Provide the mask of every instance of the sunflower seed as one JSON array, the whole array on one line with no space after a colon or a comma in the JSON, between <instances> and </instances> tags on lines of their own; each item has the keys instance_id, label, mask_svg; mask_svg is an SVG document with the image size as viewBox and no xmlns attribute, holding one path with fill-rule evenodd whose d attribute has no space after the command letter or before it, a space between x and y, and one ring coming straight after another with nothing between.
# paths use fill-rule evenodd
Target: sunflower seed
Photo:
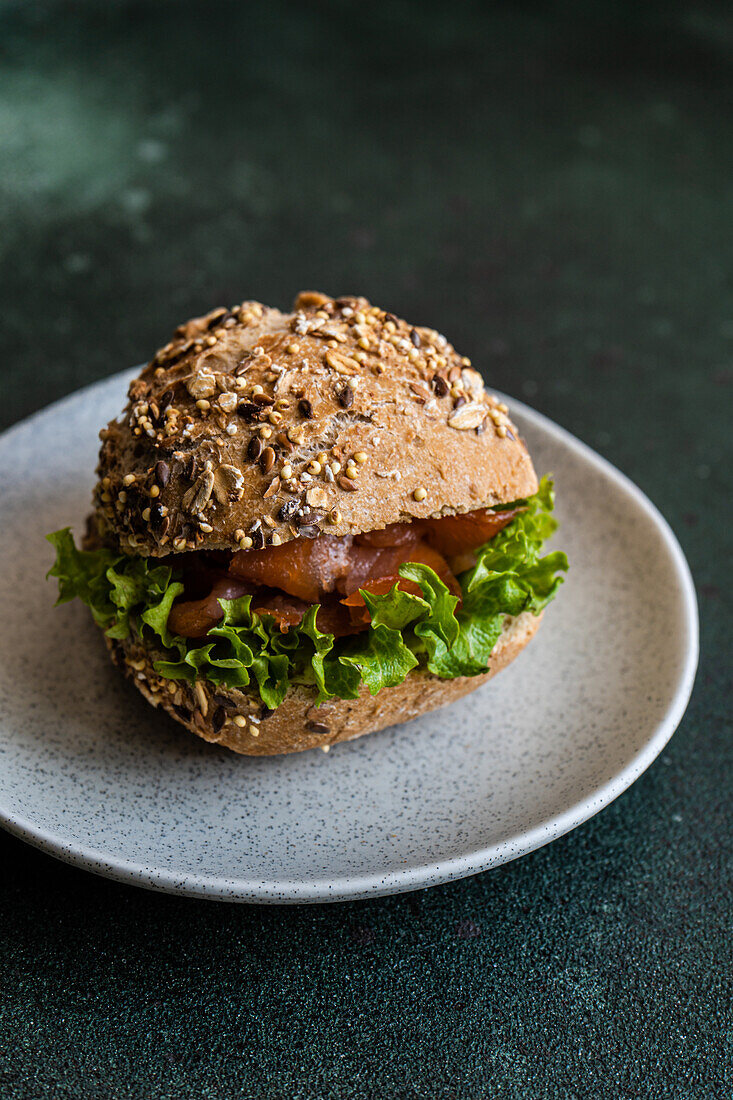
<instances>
[{"instance_id":1,"label":"sunflower seed","mask_svg":"<svg viewBox=\"0 0 733 1100\"><path fill-rule=\"evenodd\" d=\"M182 505L185 511L195 513L201 512L210 499L214 485L214 475L212 471L208 470L204 471L194 484L184 495L182 499Z\"/></svg>"}]
</instances>

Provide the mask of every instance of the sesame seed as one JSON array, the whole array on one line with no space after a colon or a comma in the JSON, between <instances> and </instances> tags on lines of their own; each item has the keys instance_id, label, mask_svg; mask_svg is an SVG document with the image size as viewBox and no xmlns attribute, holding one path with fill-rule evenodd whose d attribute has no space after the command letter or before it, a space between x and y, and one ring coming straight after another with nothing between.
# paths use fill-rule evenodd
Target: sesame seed
<instances>
[{"instance_id":1,"label":"sesame seed","mask_svg":"<svg viewBox=\"0 0 733 1100\"><path fill-rule=\"evenodd\" d=\"M341 463L337 461L333 461L330 465L330 468L333 474L336 475L341 471Z\"/></svg>"},{"instance_id":2,"label":"sesame seed","mask_svg":"<svg viewBox=\"0 0 733 1100\"><path fill-rule=\"evenodd\" d=\"M292 467L289 463L285 463L282 467L280 472L283 480L289 480L293 476L293 472Z\"/></svg>"},{"instance_id":3,"label":"sesame seed","mask_svg":"<svg viewBox=\"0 0 733 1100\"><path fill-rule=\"evenodd\" d=\"M202 532L209 534L213 532L213 528L210 524L200 521L199 523L199 527Z\"/></svg>"},{"instance_id":4,"label":"sesame seed","mask_svg":"<svg viewBox=\"0 0 733 1100\"><path fill-rule=\"evenodd\" d=\"M424 487L419 487L413 491L413 498L418 502L425 500L427 496L427 492Z\"/></svg>"},{"instance_id":5,"label":"sesame seed","mask_svg":"<svg viewBox=\"0 0 733 1100\"><path fill-rule=\"evenodd\" d=\"M271 545L276 546L281 545L281 537L276 531L272 536L271 541Z\"/></svg>"},{"instance_id":6,"label":"sesame seed","mask_svg":"<svg viewBox=\"0 0 733 1100\"><path fill-rule=\"evenodd\" d=\"M367 338L361 337L357 342L358 347L365 351L369 350L369 342Z\"/></svg>"}]
</instances>

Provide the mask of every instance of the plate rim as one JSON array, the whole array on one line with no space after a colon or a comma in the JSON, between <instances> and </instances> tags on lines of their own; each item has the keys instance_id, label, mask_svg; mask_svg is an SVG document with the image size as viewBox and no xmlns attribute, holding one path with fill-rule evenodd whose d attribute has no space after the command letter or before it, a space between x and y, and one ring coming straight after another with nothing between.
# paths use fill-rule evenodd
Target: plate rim
<instances>
[{"instance_id":1,"label":"plate rim","mask_svg":"<svg viewBox=\"0 0 733 1100\"><path fill-rule=\"evenodd\" d=\"M251 904L294 904L339 902L386 896L438 885L475 875L525 855L557 839L589 820L627 790L647 769L665 747L683 717L694 686L699 656L699 615L694 583L688 562L671 526L653 502L629 477L571 432L520 400L496 391L508 406L611 479L644 512L660 534L667 549L679 583L678 594L683 606L687 642L683 666L665 712L646 742L615 776L594 788L567 809L508 840L431 863L386 873L350 874L337 879L281 880L230 879L196 873L183 874L147 866L130 859L112 857L94 846L71 842L37 826L26 817L9 813L0 803L0 826L16 837L68 864L112 880L172 895ZM44 407L0 433L3 442L35 420L103 386L129 379L140 368L132 368L98 380Z\"/></svg>"}]
</instances>

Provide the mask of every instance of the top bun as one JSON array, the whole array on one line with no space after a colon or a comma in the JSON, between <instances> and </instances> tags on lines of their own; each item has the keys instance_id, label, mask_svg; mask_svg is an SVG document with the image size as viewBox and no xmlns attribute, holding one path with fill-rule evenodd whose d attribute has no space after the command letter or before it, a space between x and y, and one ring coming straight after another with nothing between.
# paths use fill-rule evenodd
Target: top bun
<instances>
[{"instance_id":1,"label":"top bun","mask_svg":"<svg viewBox=\"0 0 733 1100\"><path fill-rule=\"evenodd\" d=\"M486 393L481 377L437 331L409 324L357 297L331 298L318 292L300 293L290 314L252 302L220 309L182 325L129 387L129 401L122 418L103 429L96 497L98 534L127 553L158 556L198 549L250 549L324 533L339 536L378 529L399 521L460 513L530 496L538 487L529 453L498 399Z\"/></svg>"}]
</instances>

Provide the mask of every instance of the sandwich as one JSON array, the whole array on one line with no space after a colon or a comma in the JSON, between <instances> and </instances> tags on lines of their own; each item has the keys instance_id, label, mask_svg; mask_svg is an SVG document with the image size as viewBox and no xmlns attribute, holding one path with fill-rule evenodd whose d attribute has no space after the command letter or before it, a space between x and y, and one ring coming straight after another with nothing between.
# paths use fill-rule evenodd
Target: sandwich
<instances>
[{"instance_id":1,"label":"sandwich","mask_svg":"<svg viewBox=\"0 0 733 1100\"><path fill-rule=\"evenodd\" d=\"M150 703L203 739L249 756L323 748L412 718L471 692L509 664L531 640L568 564L558 550L542 556L542 544L554 531L552 483L538 480L526 447L501 400L486 391L481 375L436 331L408 323L360 298L303 292L289 314L253 301L212 311L181 326L130 385L126 409L100 432L101 445L92 513L80 548L68 527L48 536L55 548L60 603L76 597L88 605L115 662Z\"/></svg>"}]
</instances>

